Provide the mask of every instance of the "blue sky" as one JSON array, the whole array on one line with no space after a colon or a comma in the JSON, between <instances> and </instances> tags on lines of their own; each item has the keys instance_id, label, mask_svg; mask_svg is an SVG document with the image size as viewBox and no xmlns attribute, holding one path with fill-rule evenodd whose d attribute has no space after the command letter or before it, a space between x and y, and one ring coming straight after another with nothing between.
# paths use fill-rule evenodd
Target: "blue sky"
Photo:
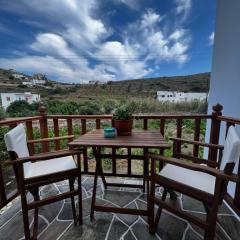
<instances>
[{"instance_id":1,"label":"blue sky","mask_svg":"<svg viewBox=\"0 0 240 240\"><path fill-rule=\"evenodd\" d=\"M215 0L0 0L0 68L13 68L19 71L30 74L39 72L46 74L48 78L66 82L81 82L91 80L109 81L147 77L185 75L210 71L215 19Z\"/></svg>"}]
</instances>

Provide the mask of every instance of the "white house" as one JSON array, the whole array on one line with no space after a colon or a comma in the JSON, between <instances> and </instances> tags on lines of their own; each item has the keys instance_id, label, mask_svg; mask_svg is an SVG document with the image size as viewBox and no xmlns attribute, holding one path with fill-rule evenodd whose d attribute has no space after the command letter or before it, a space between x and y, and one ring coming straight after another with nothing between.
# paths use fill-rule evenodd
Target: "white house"
<instances>
[{"instance_id":1,"label":"white house","mask_svg":"<svg viewBox=\"0 0 240 240\"><path fill-rule=\"evenodd\" d=\"M42 86L46 84L46 80L43 80L33 79L29 81L25 81L21 83L24 85L29 86Z\"/></svg>"},{"instance_id":2,"label":"white house","mask_svg":"<svg viewBox=\"0 0 240 240\"><path fill-rule=\"evenodd\" d=\"M25 78L25 75L17 73L13 73L12 76L14 79L20 79Z\"/></svg>"},{"instance_id":3,"label":"white house","mask_svg":"<svg viewBox=\"0 0 240 240\"><path fill-rule=\"evenodd\" d=\"M166 101L173 102L184 102L198 100L206 100L207 98L207 93L189 93L174 91L157 91L157 100L159 101L168 102Z\"/></svg>"},{"instance_id":4,"label":"white house","mask_svg":"<svg viewBox=\"0 0 240 240\"><path fill-rule=\"evenodd\" d=\"M38 94L33 94L29 92L26 92L22 93L1 93L1 103L2 107L6 110L7 108L12 102L17 101L24 100L31 104L31 103L35 102L39 102L40 100L40 95Z\"/></svg>"}]
</instances>

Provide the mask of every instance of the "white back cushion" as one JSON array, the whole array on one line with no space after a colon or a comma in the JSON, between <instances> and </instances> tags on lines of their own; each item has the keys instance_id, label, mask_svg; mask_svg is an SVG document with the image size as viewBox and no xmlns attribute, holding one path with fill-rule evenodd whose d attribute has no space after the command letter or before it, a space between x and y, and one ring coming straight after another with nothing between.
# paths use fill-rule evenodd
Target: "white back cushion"
<instances>
[{"instance_id":1,"label":"white back cushion","mask_svg":"<svg viewBox=\"0 0 240 240\"><path fill-rule=\"evenodd\" d=\"M235 165L238 160L239 162L240 152L240 140L237 134L234 126L230 126L228 130L228 133L225 141L223 154L221 163L220 168L220 170L224 170L225 167L227 163L235 163Z\"/></svg>"},{"instance_id":2,"label":"white back cushion","mask_svg":"<svg viewBox=\"0 0 240 240\"><path fill-rule=\"evenodd\" d=\"M24 126L22 125L24 124L20 124L14 128L7 133L6 133L4 137L6 146L8 151L13 151L17 154L19 158L24 157L28 157L29 155L29 151L28 151L26 135ZM30 163L25 163L24 166L24 172L28 168Z\"/></svg>"}]
</instances>

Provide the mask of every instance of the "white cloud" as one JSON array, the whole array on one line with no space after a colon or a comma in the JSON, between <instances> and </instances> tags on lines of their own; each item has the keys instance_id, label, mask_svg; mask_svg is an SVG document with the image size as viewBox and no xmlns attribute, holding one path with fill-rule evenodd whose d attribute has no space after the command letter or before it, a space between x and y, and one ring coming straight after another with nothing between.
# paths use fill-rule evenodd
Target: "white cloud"
<instances>
[{"instance_id":1,"label":"white cloud","mask_svg":"<svg viewBox=\"0 0 240 240\"><path fill-rule=\"evenodd\" d=\"M14 68L24 72L40 72L44 73L48 75L57 76L59 81L65 81L78 82L82 80L100 80L104 81L109 80L113 80L114 76L111 75L106 72L100 66L90 67L87 59L82 56L77 54L74 50L70 48L65 40L60 36L56 34L50 33L38 34L35 42L30 45L30 48L35 51L44 55L45 56L31 55L24 55L9 59L5 58L0 58L0 66L7 68Z\"/></svg>"},{"instance_id":2,"label":"white cloud","mask_svg":"<svg viewBox=\"0 0 240 240\"><path fill-rule=\"evenodd\" d=\"M209 37L209 41L210 45L213 45L214 41L214 38L215 34L216 33L212 32Z\"/></svg>"},{"instance_id":3,"label":"white cloud","mask_svg":"<svg viewBox=\"0 0 240 240\"><path fill-rule=\"evenodd\" d=\"M177 28L172 31L165 31L164 27L164 23L162 23L163 17L151 10L150 12L149 10L142 16L141 20L131 25L126 35L128 40L131 44L136 43L140 46L137 53L141 56L145 56L145 60L152 60L158 63L165 62L175 62L179 64L184 64L189 58L188 54L188 50L190 46L191 39L190 35L188 31L182 28Z\"/></svg>"},{"instance_id":4,"label":"white cloud","mask_svg":"<svg viewBox=\"0 0 240 240\"><path fill-rule=\"evenodd\" d=\"M163 19L163 17L156 13L151 9L150 9L144 14L143 14L141 22L141 27L143 28L151 26L153 26L158 23Z\"/></svg>"},{"instance_id":5,"label":"white cloud","mask_svg":"<svg viewBox=\"0 0 240 240\"><path fill-rule=\"evenodd\" d=\"M139 60L139 56L135 49L127 43L123 44L121 42L115 41L110 41L112 42L107 42L102 45L101 49L97 52L96 53L96 57L100 60L105 63L105 70L110 73L117 76L121 79L126 79L137 78L142 77L149 73L150 71L145 64L145 62Z\"/></svg>"},{"instance_id":6,"label":"white cloud","mask_svg":"<svg viewBox=\"0 0 240 240\"><path fill-rule=\"evenodd\" d=\"M5 4L3 8L18 12L22 16L25 23L33 21L39 31L32 43L28 44L28 48L21 53L15 54L15 58L1 58L0 63L1 67L14 68L21 71L32 72L42 72L51 76L57 76L58 80L67 81L78 82L82 80L101 80L99 81L126 79L143 77L153 72L156 67L152 65L153 61L157 65L164 62L171 63L183 64L188 61L189 57L188 52L191 38L189 31L179 26L175 29L171 29L165 26L165 19L168 15L163 16L151 9L145 10L141 17L135 22L128 25L123 31L118 33L118 40L107 40L108 35L113 34L111 27L107 27L101 19L95 18L98 0L41 0L41 4L36 0L19 0L12 3L14 4ZM134 3L134 1L117 0L126 4ZM183 12L180 7L179 14ZM178 0L179 3L184 1Z\"/></svg>"},{"instance_id":7,"label":"white cloud","mask_svg":"<svg viewBox=\"0 0 240 240\"><path fill-rule=\"evenodd\" d=\"M126 5L130 8L134 10L139 10L139 0L115 0L118 2L122 3Z\"/></svg>"},{"instance_id":8,"label":"white cloud","mask_svg":"<svg viewBox=\"0 0 240 240\"><path fill-rule=\"evenodd\" d=\"M43 28L49 28L54 29L55 33L60 34L77 48L85 50L94 46L100 42L100 41L108 36L108 31L109 31L101 20L93 17L93 14L98 5L98 0L80 0L82 1L74 0L41 0L41 4L38 0L19 0L14 2L10 1L6 1L2 7L10 11L14 11L21 15L25 17L25 22L29 22L33 19L38 19L38 20Z\"/></svg>"},{"instance_id":9,"label":"white cloud","mask_svg":"<svg viewBox=\"0 0 240 240\"><path fill-rule=\"evenodd\" d=\"M192 7L192 0L175 0L176 4L176 13L180 15L182 15L182 21L186 20L186 19L190 13L190 11Z\"/></svg>"}]
</instances>

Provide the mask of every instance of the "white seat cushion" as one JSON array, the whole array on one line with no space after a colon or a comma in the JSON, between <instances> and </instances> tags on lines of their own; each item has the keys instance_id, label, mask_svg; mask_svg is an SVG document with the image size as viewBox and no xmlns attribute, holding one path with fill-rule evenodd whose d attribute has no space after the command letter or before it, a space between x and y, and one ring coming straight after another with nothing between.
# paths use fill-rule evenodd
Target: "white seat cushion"
<instances>
[{"instance_id":1,"label":"white seat cushion","mask_svg":"<svg viewBox=\"0 0 240 240\"><path fill-rule=\"evenodd\" d=\"M186 185L206 192L212 194L214 194L215 184L215 180L217 179L213 176L206 173L191 170L173 165L169 164L168 164L160 171L159 175L170 179L175 181Z\"/></svg>"},{"instance_id":2,"label":"white seat cushion","mask_svg":"<svg viewBox=\"0 0 240 240\"><path fill-rule=\"evenodd\" d=\"M67 157L55 158L50 160L30 163L27 169L26 171L25 169L24 176L26 178L36 177L38 176L45 175L58 172L72 169L76 168L76 164L72 156L65 156Z\"/></svg>"}]
</instances>

